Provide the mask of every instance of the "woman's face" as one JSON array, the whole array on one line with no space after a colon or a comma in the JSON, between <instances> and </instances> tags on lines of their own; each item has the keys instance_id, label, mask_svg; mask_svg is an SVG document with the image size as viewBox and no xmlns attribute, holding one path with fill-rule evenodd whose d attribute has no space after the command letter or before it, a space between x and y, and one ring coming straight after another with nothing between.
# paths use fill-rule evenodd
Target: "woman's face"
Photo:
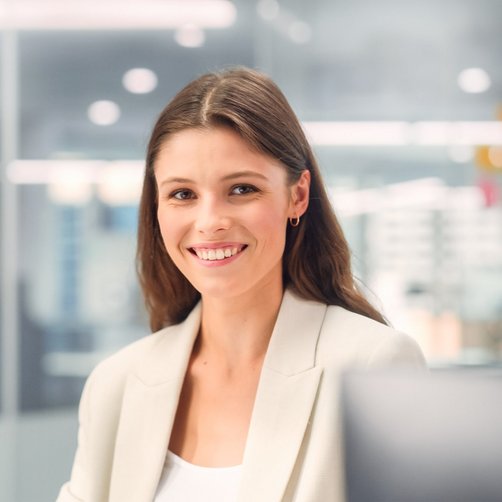
<instances>
[{"instance_id":1,"label":"woman's face","mask_svg":"<svg viewBox=\"0 0 502 502\"><path fill-rule=\"evenodd\" d=\"M290 187L287 182L285 168L274 159L252 150L238 134L228 128L218 127L210 129L188 129L175 134L164 143L155 162L155 174L159 197L157 217L165 246L172 260L184 275L201 294L215 297L228 298L251 292L258 294L265 288L282 285L282 260L288 218L303 215L308 199L309 172L305 171L298 182Z\"/></svg>"}]
</instances>

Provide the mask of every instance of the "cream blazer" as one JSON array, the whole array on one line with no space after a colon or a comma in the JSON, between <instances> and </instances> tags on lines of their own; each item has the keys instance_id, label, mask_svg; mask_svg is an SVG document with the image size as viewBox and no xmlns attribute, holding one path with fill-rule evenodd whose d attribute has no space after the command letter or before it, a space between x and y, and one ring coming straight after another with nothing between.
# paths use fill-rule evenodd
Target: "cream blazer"
<instances>
[{"instance_id":1,"label":"cream blazer","mask_svg":"<svg viewBox=\"0 0 502 502\"><path fill-rule=\"evenodd\" d=\"M425 366L423 355L412 339L388 327L342 308L303 300L286 290L262 368L244 454L242 476L238 502L342 502L344 498L344 479L338 398L340 373L349 368L372 368L400 364L421 368ZM192 349L200 324L201 309L199 304L182 324L169 327L129 345L97 366L86 382L80 405L78 446L70 480L61 489L57 502L152 502L162 471L179 397Z\"/></svg>"}]
</instances>

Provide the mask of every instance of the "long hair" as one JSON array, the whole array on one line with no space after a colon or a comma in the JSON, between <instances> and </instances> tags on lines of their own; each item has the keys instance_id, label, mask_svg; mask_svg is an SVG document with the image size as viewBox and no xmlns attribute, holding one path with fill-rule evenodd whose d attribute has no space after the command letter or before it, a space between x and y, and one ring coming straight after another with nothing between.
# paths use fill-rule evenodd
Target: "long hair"
<instances>
[{"instance_id":1,"label":"long hair","mask_svg":"<svg viewBox=\"0 0 502 502\"><path fill-rule=\"evenodd\" d=\"M357 287L352 272L349 248L327 195L315 157L295 114L281 91L271 79L256 71L240 67L217 73L206 74L191 82L175 96L161 113L154 127L148 146L144 182L139 211L137 262L138 273L153 331L183 321L200 298L200 294L176 267L164 247L157 219L157 191L154 172L154 163L163 144L174 133L190 128L229 127L236 132L254 149L281 162L286 170L288 182L292 184L298 180L303 170L308 169L311 175L309 206L297 227L288 226L283 261L283 283L300 297L342 307L384 323L384 318L364 297Z\"/></svg>"}]
</instances>

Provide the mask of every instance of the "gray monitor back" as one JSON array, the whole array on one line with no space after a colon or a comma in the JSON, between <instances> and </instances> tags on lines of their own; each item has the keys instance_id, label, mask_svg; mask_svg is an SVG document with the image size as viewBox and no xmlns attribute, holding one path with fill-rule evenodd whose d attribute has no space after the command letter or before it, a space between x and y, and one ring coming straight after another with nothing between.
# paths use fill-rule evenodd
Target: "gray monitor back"
<instances>
[{"instance_id":1,"label":"gray monitor back","mask_svg":"<svg viewBox=\"0 0 502 502\"><path fill-rule=\"evenodd\" d=\"M502 375L464 371L427 373L395 370L362 373L354 372L345 374L342 380L342 404L347 498L347 502L502 502Z\"/></svg>"}]
</instances>

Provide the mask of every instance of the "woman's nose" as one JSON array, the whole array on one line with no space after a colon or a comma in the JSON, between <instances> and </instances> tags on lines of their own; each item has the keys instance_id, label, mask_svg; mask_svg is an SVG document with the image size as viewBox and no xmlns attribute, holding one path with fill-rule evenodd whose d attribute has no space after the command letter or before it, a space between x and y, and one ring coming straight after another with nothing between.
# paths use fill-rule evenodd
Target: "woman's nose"
<instances>
[{"instance_id":1,"label":"woman's nose","mask_svg":"<svg viewBox=\"0 0 502 502\"><path fill-rule=\"evenodd\" d=\"M199 204L195 222L195 229L200 233L208 235L215 233L219 231L226 230L230 227L231 219L224 205L221 201L212 200L208 200Z\"/></svg>"}]
</instances>

